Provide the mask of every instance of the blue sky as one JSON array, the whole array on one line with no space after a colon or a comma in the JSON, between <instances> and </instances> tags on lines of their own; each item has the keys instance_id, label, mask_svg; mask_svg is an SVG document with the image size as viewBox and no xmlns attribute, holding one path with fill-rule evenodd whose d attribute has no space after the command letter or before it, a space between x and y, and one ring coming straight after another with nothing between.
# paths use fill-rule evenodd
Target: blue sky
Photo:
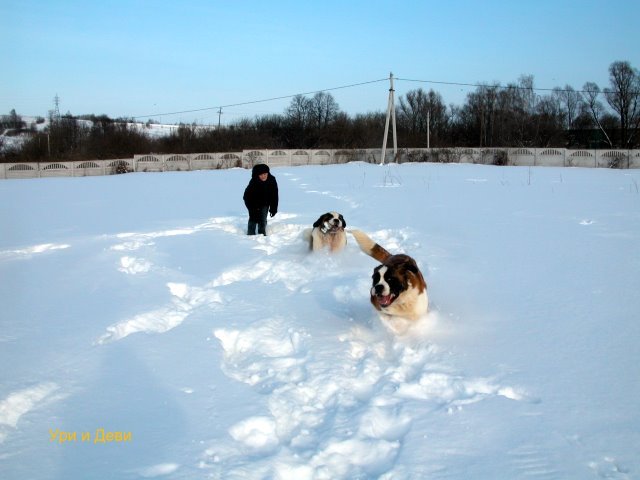
<instances>
[{"instance_id":1,"label":"blue sky","mask_svg":"<svg viewBox=\"0 0 640 480\"><path fill-rule=\"evenodd\" d=\"M393 71L396 78L472 84L516 82L521 75L533 75L535 86L541 89L569 85L579 90L587 80L607 87L609 65L616 60L628 60L634 68L640 68L640 4L637 0L473 1L469 0L425 1L333 1L203 1L124 1L0 0L0 53L4 59L0 85L0 115L14 108L21 115L47 115L57 93L62 113L141 117L149 115L166 123L182 122L218 123L217 108L169 116L168 112L195 110L274 98L384 79ZM350 114L387 110L388 80L330 91L342 109ZM396 99L416 88L437 90L447 103L461 105L473 87L396 80ZM223 108L222 123L228 123L243 117L284 112L290 98Z\"/></svg>"}]
</instances>

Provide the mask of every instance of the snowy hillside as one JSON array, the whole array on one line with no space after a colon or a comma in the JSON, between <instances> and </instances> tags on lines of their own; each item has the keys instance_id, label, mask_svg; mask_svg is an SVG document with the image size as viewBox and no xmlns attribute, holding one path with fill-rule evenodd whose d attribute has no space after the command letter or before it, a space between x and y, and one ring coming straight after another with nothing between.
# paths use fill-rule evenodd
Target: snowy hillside
<instances>
[{"instance_id":1,"label":"snowy hillside","mask_svg":"<svg viewBox=\"0 0 640 480\"><path fill-rule=\"evenodd\" d=\"M345 165L275 168L282 203L266 237L246 237L242 192L251 174L241 169L177 173L144 173L98 177L0 181L0 266L2 311L0 341L0 478L7 479L165 479L529 479L639 478L640 472L640 322L640 253L640 171L408 164L382 166L354 163ZM416 259L429 285L430 313L401 335L388 330L368 301L368 292L375 261L359 251L352 237L341 255L309 254L301 232L330 209L344 214L348 227L364 230L391 252L406 252Z\"/></svg>"},{"instance_id":2,"label":"snowy hillside","mask_svg":"<svg viewBox=\"0 0 640 480\"><path fill-rule=\"evenodd\" d=\"M33 127L36 131L41 132L48 129L50 123L48 118L37 124L37 117L28 116L20 117L25 124L27 130L17 135L9 129L0 130L0 151L5 150L18 148L29 138L30 134L29 129ZM157 138L169 135L178 129L179 125L171 124L149 123L128 123L129 128L134 128L151 138ZM89 128L94 124L89 120L77 120L79 125Z\"/></svg>"}]
</instances>

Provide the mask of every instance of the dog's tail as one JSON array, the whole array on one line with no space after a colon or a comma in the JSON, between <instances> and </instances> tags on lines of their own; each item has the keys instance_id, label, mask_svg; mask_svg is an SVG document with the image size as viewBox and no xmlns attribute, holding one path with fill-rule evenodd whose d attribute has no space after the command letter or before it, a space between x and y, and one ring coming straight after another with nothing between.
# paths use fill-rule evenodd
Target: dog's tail
<instances>
[{"instance_id":1,"label":"dog's tail","mask_svg":"<svg viewBox=\"0 0 640 480\"><path fill-rule=\"evenodd\" d=\"M389 252L378 244L373 241L368 235L363 232L359 230L351 230L350 232L354 237L363 252L372 257L380 262L384 262L387 258L391 256Z\"/></svg>"}]
</instances>

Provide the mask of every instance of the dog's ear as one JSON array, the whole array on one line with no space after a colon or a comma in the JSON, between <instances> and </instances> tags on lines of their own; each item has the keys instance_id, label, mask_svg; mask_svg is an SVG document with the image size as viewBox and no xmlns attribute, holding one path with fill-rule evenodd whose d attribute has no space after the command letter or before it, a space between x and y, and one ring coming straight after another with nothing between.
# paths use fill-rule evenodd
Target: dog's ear
<instances>
[{"instance_id":1,"label":"dog's ear","mask_svg":"<svg viewBox=\"0 0 640 480\"><path fill-rule=\"evenodd\" d=\"M319 218L315 223L314 221L313 227L316 228L321 226L323 222L324 215Z\"/></svg>"},{"instance_id":2,"label":"dog's ear","mask_svg":"<svg viewBox=\"0 0 640 480\"><path fill-rule=\"evenodd\" d=\"M410 272L415 275L417 275L419 272L419 268L418 270L417 264L412 261L411 262L407 262L405 266L406 270Z\"/></svg>"},{"instance_id":3,"label":"dog's ear","mask_svg":"<svg viewBox=\"0 0 640 480\"><path fill-rule=\"evenodd\" d=\"M345 228L347 225L342 214L340 214L339 217L340 221L341 220L343 228Z\"/></svg>"},{"instance_id":4,"label":"dog's ear","mask_svg":"<svg viewBox=\"0 0 640 480\"><path fill-rule=\"evenodd\" d=\"M421 291L427 288L426 283L416 264L411 262L406 266L407 277L410 283L414 288L418 288Z\"/></svg>"}]
</instances>

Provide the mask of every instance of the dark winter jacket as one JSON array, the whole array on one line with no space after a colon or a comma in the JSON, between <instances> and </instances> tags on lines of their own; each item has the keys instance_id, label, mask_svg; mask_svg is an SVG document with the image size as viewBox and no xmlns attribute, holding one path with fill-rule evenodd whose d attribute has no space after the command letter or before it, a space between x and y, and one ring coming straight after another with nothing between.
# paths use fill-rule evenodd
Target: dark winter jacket
<instances>
[{"instance_id":1,"label":"dark winter jacket","mask_svg":"<svg viewBox=\"0 0 640 480\"><path fill-rule=\"evenodd\" d=\"M243 200L250 213L262 207L268 207L272 216L276 214L278 210L278 187L276 179L270 172L268 166L264 164L258 164L253 167L252 172L252 177L244 192ZM262 181L258 178L261 173L269 173L266 181Z\"/></svg>"}]
</instances>

